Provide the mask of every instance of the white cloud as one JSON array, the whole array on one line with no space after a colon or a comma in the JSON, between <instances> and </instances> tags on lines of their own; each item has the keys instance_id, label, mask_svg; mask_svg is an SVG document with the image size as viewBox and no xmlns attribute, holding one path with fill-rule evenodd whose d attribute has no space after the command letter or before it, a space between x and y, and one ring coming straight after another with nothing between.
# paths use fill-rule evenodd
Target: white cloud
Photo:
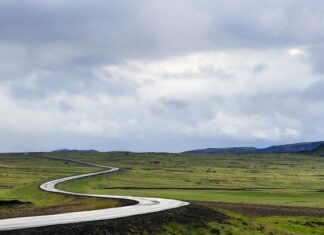
<instances>
[{"instance_id":1,"label":"white cloud","mask_svg":"<svg viewBox=\"0 0 324 235\"><path fill-rule=\"evenodd\" d=\"M2 0L0 4L0 127L1 150L44 149L49 150L57 147L141 150L182 150L196 147L249 144L254 145L320 139L323 135L323 71L324 5L322 1L266 0L259 4L258 0L241 1L182 1L158 0L153 3L140 0L135 2L102 0L84 1L35 1L21 2L14 0Z\"/></svg>"},{"instance_id":2,"label":"white cloud","mask_svg":"<svg viewBox=\"0 0 324 235\"><path fill-rule=\"evenodd\" d=\"M58 92L41 100L31 101L23 99L18 102L11 99L8 91L2 93L0 108L3 112L7 109L8 120L2 119L0 129L14 129L19 135L34 136L36 130L40 130L41 136L45 136L51 133L60 135L64 133L71 136L79 135L85 138L104 139L131 139L141 141L153 140L170 136L177 138L219 139L226 138L240 141L249 140L256 142L261 141L277 141L289 139L298 139L303 133L302 121L288 113L283 113L280 107L275 107L265 99L264 106L270 105L278 111L270 115L261 107L255 110L243 108L246 106L253 107L253 99L270 93L274 96L279 96L288 91L305 89L320 78L312 74L308 60L296 60L286 53L287 48L267 50L226 50L196 53L182 56L156 60L132 60L120 65L105 65L94 70L94 76L104 82L101 90L90 95L69 93L64 91ZM135 92L126 93L122 96L116 96L105 92L111 84L126 87L131 83ZM261 64L266 68L256 73L254 68ZM30 81L31 88L34 80L39 78L32 77L24 81Z\"/></svg>"},{"instance_id":3,"label":"white cloud","mask_svg":"<svg viewBox=\"0 0 324 235\"><path fill-rule=\"evenodd\" d=\"M299 57L305 55L306 55L306 53L303 49L297 48L293 48L289 50L288 53L290 56L295 57Z\"/></svg>"},{"instance_id":4,"label":"white cloud","mask_svg":"<svg viewBox=\"0 0 324 235\"><path fill-rule=\"evenodd\" d=\"M186 126L179 125L179 130L193 136L216 138L220 138L223 136L227 138L242 139L258 139L275 140L295 138L300 136L299 131L294 128L299 128L299 124L297 120L287 118L274 115L274 117L270 117L263 114L252 114L224 113L226 112L221 110L216 113L214 118L209 120L203 121L194 125L184 125Z\"/></svg>"},{"instance_id":5,"label":"white cloud","mask_svg":"<svg viewBox=\"0 0 324 235\"><path fill-rule=\"evenodd\" d=\"M106 66L100 70L101 76L106 73L107 79L127 79L138 84L140 93L151 98L164 96L178 98L186 98L191 94L196 97L203 96L222 96L244 94L252 94L262 92L291 89L302 89L307 87L319 78L312 74L310 65L304 61L295 60L286 55L286 48L281 49L265 50L233 50L196 53L181 57L176 57L155 61L131 60L122 65L110 65ZM252 73L259 64L263 64L268 68L258 74ZM210 68L207 71L203 68Z\"/></svg>"}]
</instances>

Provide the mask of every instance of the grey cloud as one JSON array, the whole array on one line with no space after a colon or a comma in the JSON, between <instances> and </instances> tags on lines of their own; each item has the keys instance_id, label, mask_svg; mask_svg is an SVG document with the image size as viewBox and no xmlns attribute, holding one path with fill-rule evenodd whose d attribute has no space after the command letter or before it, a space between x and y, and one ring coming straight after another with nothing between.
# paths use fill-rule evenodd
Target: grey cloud
<instances>
[{"instance_id":1,"label":"grey cloud","mask_svg":"<svg viewBox=\"0 0 324 235\"><path fill-rule=\"evenodd\" d=\"M184 101L172 99L168 100L162 100L162 104L163 102L165 105L175 109L183 109L187 107L188 103Z\"/></svg>"},{"instance_id":2,"label":"grey cloud","mask_svg":"<svg viewBox=\"0 0 324 235\"><path fill-rule=\"evenodd\" d=\"M302 92L302 96L300 97L306 98L304 99L310 102L320 102L324 103L324 81L322 80L314 83L309 87Z\"/></svg>"},{"instance_id":3,"label":"grey cloud","mask_svg":"<svg viewBox=\"0 0 324 235\"><path fill-rule=\"evenodd\" d=\"M303 90L292 89L288 90L269 93L261 93L249 96L238 96L231 97L231 100L227 102L232 105L235 104L235 109L238 115L243 113L248 114L256 114L266 116L271 118L271 121L276 120L272 117L279 116L290 121L291 126L295 126L302 134L302 136L288 140L288 142L314 140L321 139L323 138L323 134L321 130L323 127L322 121L324 113L322 107L324 103L324 85L323 81L318 81ZM274 144L279 142L273 141Z\"/></svg>"},{"instance_id":4,"label":"grey cloud","mask_svg":"<svg viewBox=\"0 0 324 235\"><path fill-rule=\"evenodd\" d=\"M67 3L34 1L21 3L17 1L2 1L0 18L1 40L33 45L62 42L81 50L108 58L119 58L139 56L166 55L228 46L233 47L241 46L254 47L259 45L270 46L291 43L319 42L324 38L321 28L323 20L323 6L317 1L278 1L266 1L260 6L257 1L236 2L220 1L216 2L208 1L197 2L193 1L157 1L153 3L149 1L97 1L71 1ZM301 28L306 31L302 33Z\"/></svg>"},{"instance_id":5,"label":"grey cloud","mask_svg":"<svg viewBox=\"0 0 324 235\"><path fill-rule=\"evenodd\" d=\"M232 74L230 72L220 68L216 68L213 66L205 66L200 68L198 72L199 76L205 78L219 78L228 79L232 77Z\"/></svg>"},{"instance_id":6,"label":"grey cloud","mask_svg":"<svg viewBox=\"0 0 324 235\"><path fill-rule=\"evenodd\" d=\"M243 2L213 1L156 1L152 2L143 0L134 2L128 1L72 1L68 3L60 1L32 1L24 2L12 1L1 1L0 10L0 41L13 43L25 50L34 67L45 66L60 69L52 60L44 63L42 54L48 53L66 66L91 66L100 64L117 63L130 58L144 58L179 55L196 51L224 48L251 48L281 46L319 43L323 41L323 16L324 6L318 1L294 1L290 0L280 1L265 1L261 6L256 0ZM62 53L62 51L70 51L72 55ZM62 49L53 47L53 45L59 45Z\"/></svg>"},{"instance_id":7,"label":"grey cloud","mask_svg":"<svg viewBox=\"0 0 324 235\"><path fill-rule=\"evenodd\" d=\"M225 105L224 98L217 98L209 100L203 99L194 98L194 97L184 100L173 98L169 98L165 97L148 104L148 109L151 115L155 118L162 118L170 121L170 123L181 123L187 125L191 125L195 123L204 122L209 120L213 118L218 109L222 109Z\"/></svg>"},{"instance_id":8,"label":"grey cloud","mask_svg":"<svg viewBox=\"0 0 324 235\"><path fill-rule=\"evenodd\" d=\"M253 69L253 72L256 73L260 73L264 71L267 67L265 64L260 64L256 65Z\"/></svg>"},{"instance_id":9,"label":"grey cloud","mask_svg":"<svg viewBox=\"0 0 324 235\"><path fill-rule=\"evenodd\" d=\"M312 47L311 46L310 54L311 52L311 57L312 67L315 73L322 74L324 74L324 45L320 44L322 45L316 45Z\"/></svg>"},{"instance_id":10,"label":"grey cloud","mask_svg":"<svg viewBox=\"0 0 324 235\"><path fill-rule=\"evenodd\" d=\"M228 136L196 137L179 134L175 124L191 126L212 120L218 111L227 111L237 116L254 114L271 117L276 114L281 117L294 120L300 125L301 138L321 138L323 134L318 127L324 115L321 110L324 86L321 80L302 91L294 90L286 90L282 93L275 91L268 93L260 91L256 94L243 96L209 97L163 97L156 100L141 96L139 89L141 85L125 77L114 77L109 73L98 76L97 72L107 65L122 64L130 60L151 60L176 57L196 52L233 49L243 49L262 50L303 46L310 49L310 62L316 76L323 76L324 5L322 0L305 1L283 0L255 0L240 1L182 0L177 1L165 0L150 1L146 0L131 1L93 0L49 0L45 1L39 0L22 1L14 0L1 0L0 8L0 96L9 90L11 103L6 106L0 102L0 107L12 107L13 111L7 115L15 116L17 107L36 109L45 101L46 109L54 109L53 113L61 117L63 121L49 125L53 130L30 134L4 126L1 130L0 138L7 149L24 149L37 148L42 145L47 148L64 147L80 148L81 144L87 148L141 150L181 150L193 147L231 145L262 145L269 144L269 140L251 139L243 140ZM92 137L68 133L70 141L66 147L63 140L66 135L65 130L57 130L52 126L64 124L67 117L72 123L99 117L123 125L130 119L139 120L140 123L128 138ZM206 65L200 68L198 72L186 72L172 75L164 75L166 79L218 78L230 80L233 75L229 70ZM97 101L99 106L87 113L82 109L78 110L79 101L70 101L77 96L90 99L93 106ZM258 63L250 72L260 75L269 69L267 64ZM55 96L64 93L66 98L56 100ZM28 147L20 144L29 139ZM104 96L106 100L99 102L99 96ZM126 97L131 97L134 103L127 101ZM11 138L7 139L7 133L11 133Z\"/></svg>"}]
</instances>

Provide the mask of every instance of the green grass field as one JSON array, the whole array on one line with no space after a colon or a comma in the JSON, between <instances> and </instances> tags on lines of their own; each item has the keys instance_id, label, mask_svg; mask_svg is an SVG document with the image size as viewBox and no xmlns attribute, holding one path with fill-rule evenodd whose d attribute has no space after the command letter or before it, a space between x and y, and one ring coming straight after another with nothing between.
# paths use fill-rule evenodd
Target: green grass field
<instances>
[{"instance_id":1,"label":"green grass field","mask_svg":"<svg viewBox=\"0 0 324 235\"><path fill-rule=\"evenodd\" d=\"M303 207L324 208L324 157L301 155L252 155L248 156L238 155L194 155L172 154L155 154L151 153L141 154L118 152L111 153L100 153L86 154L74 153L64 154L64 158L79 159L100 164L121 167L120 172L70 182L59 185L61 189L78 192L106 194L148 196L180 199L198 203L202 201L273 205ZM69 162L15 154L0 154L0 201L17 200L32 203L13 207L0 205L0 218L18 216L30 214L43 214L57 212L99 208L117 206L118 203L110 200L82 199L44 192L38 189L39 184L48 180L86 172L98 171L99 169ZM319 217L274 216L260 217L256 216L252 217L226 211L229 216L227 224L220 224L216 222L209 223L207 227L195 227L178 224L169 224L162 227L160 233L165 234L323 234L324 219ZM58 153L42 154L42 156L63 156Z\"/></svg>"},{"instance_id":2,"label":"green grass field","mask_svg":"<svg viewBox=\"0 0 324 235\"><path fill-rule=\"evenodd\" d=\"M20 154L0 154L0 202L3 202L0 206L0 218L16 217L28 215L50 214L55 213L88 209L93 209L118 206L116 202L111 200L100 200L84 198L78 198L70 196L65 196L57 194L45 192L39 189L39 185L44 182L66 176L89 172L98 170L94 168L70 162L52 160L38 157L24 156ZM16 200L20 203L10 205L5 202Z\"/></svg>"},{"instance_id":3,"label":"green grass field","mask_svg":"<svg viewBox=\"0 0 324 235\"><path fill-rule=\"evenodd\" d=\"M121 167L123 171L110 175L105 175L64 184L61 188L73 191L91 192L107 194L147 196L173 198L194 201L209 201L254 203L276 205L311 207L324 208L324 158L316 157L292 155L263 155L255 156L227 155L223 156L217 155L144 154L110 153L112 154L98 154L92 157L84 156L69 156L103 164Z\"/></svg>"},{"instance_id":4,"label":"green grass field","mask_svg":"<svg viewBox=\"0 0 324 235\"><path fill-rule=\"evenodd\" d=\"M61 185L61 188L73 191L92 192L106 194L147 196L171 198L193 201L228 202L304 207L324 208L324 158L302 155L253 155L249 156L235 155L190 155L168 154L143 154L117 153L97 154L93 156L76 156L72 155L68 157L81 159L97 163L121 167L123 171L110 175L105 175L94 178L85 179ZM324 218L312 217L276 216L260 217L249 217L226 212L230 217L228 223L222 224L214 222L209 224L207 228L202 228L176 224L170 224L162 228L161 234L255 234L324 234Z\"/></svg>"},{"instance_id":5,"label":"green grass field","mask_svg":"<svg viewBox=\"0 0 324 235\"><path fill-rule=\"evenodd\" d=\"M228 212L226 213L230 216L226 223L211 222L204 228L171 223L162 227L161 231L157 234L171 234L175 235L177 234L208 235L217 234L226 235L230 234L235 235L267 235L271 234L276 235L320 235L324 234L324 218L308 217L283 217L277 216L273 217L251 218Z\"/></svg>"}]
</instances>

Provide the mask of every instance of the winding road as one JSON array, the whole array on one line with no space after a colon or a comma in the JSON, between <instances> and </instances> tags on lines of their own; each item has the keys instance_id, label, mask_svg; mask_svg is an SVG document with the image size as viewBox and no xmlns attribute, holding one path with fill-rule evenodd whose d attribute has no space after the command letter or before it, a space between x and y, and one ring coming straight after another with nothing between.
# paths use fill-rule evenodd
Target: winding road
<instances>
[{"instance_id":1,"label":"winding road","mask_svg":"<svg viewBox=\"0 0 324 235\"><path fill-rule=\"evenodd\" d=\"M126 199L136 201L137 204L129 206L88 211L64 213L60 214L40 216L35 216L6 219L0 220L0 231L16 230L20 229L46 226L64 224L84 222L103 220L106 220L156 212L177 208L189 205L188 202L170 199L125 196L107 195L87 194L77 193L59 190L55 186L60 183L92 176L107 174L114 172L119 171L119 168L95 164L82 161L62 158L53 158L56 160L62 160L75 162L105 169L104 171L67 177L47 182L40 185L40 188L45 191L70 195L102 198L119 199Z\"/></svg>"}]
</instances>

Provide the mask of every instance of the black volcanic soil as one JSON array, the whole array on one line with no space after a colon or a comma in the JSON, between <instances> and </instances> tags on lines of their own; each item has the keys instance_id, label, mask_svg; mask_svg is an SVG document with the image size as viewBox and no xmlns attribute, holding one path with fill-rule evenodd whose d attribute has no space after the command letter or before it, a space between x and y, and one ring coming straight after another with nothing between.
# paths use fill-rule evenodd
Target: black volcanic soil
<instances>
[{"instance_id":1,"label":"black volcanic soil","mask_svg":"<svg viewBox=\"0 0 324 235\"><path fill-rule=\"evenodd\" d=\"M243 215L250 216L305 216L324 217L324 209L322 208L299 207L282 206L264 205L250 204L234 203L212 202L200 202L196 204L203 206L212 206L213 208L217 208L235 212Z\"/></svg>"},{"instance_id":2,"label":"black volcanic soil","mask_svg":"<svg viewBox=\"0 0 324 235\"><path fill-rule=\"evenodd\" d=\"M103 235L110 235L143 234L144 230L148 234L154 234L162 228L162 226L171 223L176 223L196 227L206 227L208 222L215 221L222 223L226 223L228 216L224 213L217 210L218 209L222 209L235 212L243 215L250 216L305 216L324 217L324 209L317 208L297 207L263 205L249 204L231 203L213 202L196 202L189 206L167 211L118 219L92 222L50 226L45 227L4 232L0 232L0 235L67 235L92 235L96 234Z\"/></svg>"},{"instance_id":3,"label":"black volcanic soil","mask_svg":"<svg viewBox=\"0 0 324 235\"><path fill-rule=\"evenodd\" d=\"M0 206L14 206L19 205L30 204L30 202L24 202L17 200L0 200Z\"/></svg>"},{"instance_id":4,"label":"black volcanic soil","mask_svg":"<svg viewBox=\"0 0 324 235\"><path fill-rule=\"evenodd\" d=\"M153 234L161 228L165 224L176 223L194 226L207 226L207 223L211 221L226 222L227 217L224 213L215 211L215 210L205 207L197 205L189 205L189 206L167 211L118 219L103 221L81 223L62 225L51 226L31 229L27 229L0 233L2 235L61 235L65 234L72 235L116 235L137 234L141 234L145 231L149 234Z\"/></svg>"}]
</instances>

